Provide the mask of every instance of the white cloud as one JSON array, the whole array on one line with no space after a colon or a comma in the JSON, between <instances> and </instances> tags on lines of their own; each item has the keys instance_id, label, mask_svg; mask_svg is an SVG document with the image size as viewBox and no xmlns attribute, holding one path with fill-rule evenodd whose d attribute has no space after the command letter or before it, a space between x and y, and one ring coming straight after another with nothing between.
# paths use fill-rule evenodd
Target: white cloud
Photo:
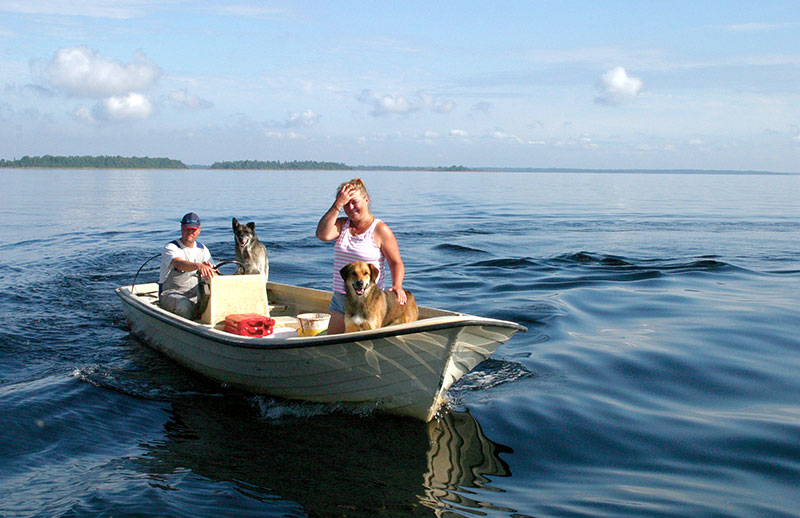
<instances>
[{"instance_id":1,"label":"white cloud","mask_svg":"<svg viewBox=\"0 0 800 518\"><path fill-rule=\"evenodd\" d=\"M310 141L310 139L304 135L297 133L293 131L276 131L268 130L264 132L265 136L269 138L287 140L297 140Z\"/></svg>"},{"instance_id":2,"label":"white cloud","mask_svg":"<svg viewBox=\"0 0 800 518\"><path fill-rule=\"evenodd\" d=\"M623 67L615 67L604 74L601 78L598 84L599 95L594 99L598 104L617 105L634 98L639 94L643 86L642 80L638 78L629 76Z\"/></svg>"},{"instance_id":3,"label":"white cloud","mask_svg":"<svg viewBox=\"0 0 800 518\"><path fill-rule=\"evenodd\" d=\"M285 123L286 128L297 128L312 127L319 123L320 115L310 109L306 109L302 114L292 114Z\"/></svg>"},{"instance_id":4,"label":"white cloud","mask_svg":"<svg viewBox=\"0 0 800 518\"><path fill-rule=\"evenodd\" d=\"M154 111L154 107L150 100L142 94L136 93L131 93L124 96L113 96L104 100L102 104L103 109L108 118L117 120L124 119L147 119Z\"/></svg>"},{"instance_id":5,"label":"white cloud","mask_svg":"<svg viewBox=\"0 0 800 518\"><path fill-rule=\"evenodd\" d=\"M175 91L169 94L169 100L175 105L182 108L199 109L205 109L213 107L213 103L209 101L190 94L188 93L187 89L183 88Z\"/></svg>"},{"instance_id":6,"label":"white cloud","mask_svg":"<svg viewBox=\"0 0 800 518\"><path fill-rule=\"evenodd\" d=\"M276 8L261 6L256 1L255 5L250 5L246 2L241 3L221 3L221 5L212 5L208 7L209 11L217 14L251 18L270 18L283 17L291 13L288 9Z\"/></svg>"},{"instance_id":7,"label":"white cloud","mask_svg":"<svg viewBox=\"0 0 800 518\"><path fill-rule=\"evenodd\" d=\"M359 99L363 102L372 104L373 108L373 115L386 115L394 113L404 114L412 111L412 105L404 96L395 96L388 94L381 96L374 95L368 91L364 91Z\"/></svg>"},{"instance_id":8,"label":"white cloud","mask_svg":"<svg viewBox=\"0 0 800 518\"><path fill-rule=\"evenodd\" d=\"M136 0L131 1L123 0L83 0L79 2L67 2L60 0L38 0L34 2L27 0L5 0L0 4L3 11L16 13L53 16L73 16L116 19L127 19L147 14L147 3Z\"/></svg>"},{"instance_id":9,"label":"white cloud","mask_svg":"<svg viewBox=\"0 0 800 518\"><path fill-rule=\"evenodd\" d=\"M79 120L90 123L95 122L95 118L90 109L84 106L80 106L75 108L71 114L72 117Z\"/></svg>"},{"instance_id":10,"label":"white cloud","mask_svg":"<svg viewBox=\"0 0 800 518\"><path fill-rule=\"evenodd\" d=\"M428 94L423 93L419 93L418 96L420 100L420 106L421 108L433 111L437 113L450 113L455 107L455 102L449 99L437 99Z\"/></svg>"},{"instance_id":11,"label":"white cloud","mask_svg":"<svg viewBox=\"0 0 800 518\"><path fill-rule=\"evenodd\" d=\"M154 85L161 75L161 69L141 53L137 53L133 62L128 64L123 64L101 56L96 51L83 46L67 47L59 49L46 67L46 73L51 85L71 95L79 97L98 98L123 95L147 89Z\"/></svg>"},{"instance_id":12,"label":"white cloud","mask_svg":"<svg viewBox=\"0 0 800 518\"><path fill-rule=\"evenodd\" d=\"M383 95L375 94L369 90L364 90L356 97L359 101L372 106L372 110L371 114L374 116L385 116L395 114L407 114L413 112L425 110L432 111L438 113L448 113L455 108L455 102L449 99L437 98L423 92L419 92L415 98L409 99L402 95L383 94Z\"/></svg>"},{"instance_id":13,"label":"white cloud","mask_svg":"<svg viewBox=\"0 0 800 518\"><path fill-rule=\"evenodd\" d=\"M461 137L468 137L469 135L467 131L459 129L452 129L454 130L450 130L449 134L450 136Z\"/></svg>"},{"instance_id":14,"label":"white cloud","mask_svg":"<svg viewBox=\"0 0 800 518\"><path fill-rule=\"evenodd\" d=\"M521 144L523 142L520 138L515 135L511 134L499 129L497 129L488 134L491 138L499 140L507 140L514 141Z\"/></svg>"},{"instance_id":15,"label":"white cloud","mask_svg":"<svg viewBox=\"0 0 800 518\"><path fill-rule=\"evenodd\" d=\"M550 65L590 64L595 65L610 66L621 61L637 63L637 67L660 62L664 59L664 51L660 49L649 49L645 48L633 49L624 47L607 46L603 47L579 47L559 50L555 49L537 49L525 50L521 52L521 58L534 63Z\"/></svg>"},{"instance_id":16,"label":"white cloud","mask_svg":"<svg viewBox=\"0 0 800 518\"><path fill-rule=\"evenodd\" d=\"M798 23L766 23L752 22L754 23L735 24L726 26L726 30L733 32L760 32L781 29L793 29L800 26Z\"/></svg>"},{"instance_id":17,"label":"white cloud","mask_svg":"<svg viewBox=\"0 0 800 518\"><path fill-rule=\"evenodd\" d=\"M488 113L493 107L492 103L486 102L479 102L472 106L472 111L475 112Z\"/></svg>"}]
</instances>

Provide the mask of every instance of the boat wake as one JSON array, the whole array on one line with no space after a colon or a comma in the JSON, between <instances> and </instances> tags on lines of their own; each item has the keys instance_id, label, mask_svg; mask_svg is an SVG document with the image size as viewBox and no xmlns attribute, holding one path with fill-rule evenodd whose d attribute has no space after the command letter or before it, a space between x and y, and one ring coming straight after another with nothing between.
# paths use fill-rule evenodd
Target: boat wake
<instances>
[{"instance_id":1,"label":"boat wake","mask_svg":"<svg viewBox=\"0 0 800 518\"><path fill-rule=\"evenodd\" d=\"M458 408L464 405L466 401L474 392L483 391L535 375L522 364L517 362L490 358L484 361L471 371L458 380L447 392L448 400L446 406L450 409Z\"/></svg>"},{"instance_id":2,"label":"boat wake","mask_svg":"<svg viewBox=\"0 0 800 518\"><path fill-rule=\"evenodd\" d=\"M463 392L481 390L492 388L502 384L509 383L530 376L535 375L521 363L490 358L484 361L471 371L463 376L450 390L450 392Z\"/></svg>"},{"instance_id":3,"label":"boat wake","mask_svg":"<svg viewBox=\"0 0 800 518\"><path fill-rule=\"evenodd\" d=\"M94 386L118 392L135 398L156 401L173 401L177 398L202 396L207 397L223 397L222 393L201 392L193 390L185 390L169 385L158 385L148 381L146 377L135 376L131 371L117 371L94 364L74 369L69 373L71 377Z\"/></svg>"}]
</instances>

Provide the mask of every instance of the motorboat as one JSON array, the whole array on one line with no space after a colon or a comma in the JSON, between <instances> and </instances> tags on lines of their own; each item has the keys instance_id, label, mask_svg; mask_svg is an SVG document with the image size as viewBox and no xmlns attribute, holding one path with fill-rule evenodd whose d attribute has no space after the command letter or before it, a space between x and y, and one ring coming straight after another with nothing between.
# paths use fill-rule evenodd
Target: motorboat
<instances>
[{"instance_id":1,"label":"motorboat","mask_svg":"<svg viewBox=\"0 0 800 518\"><path fill-rule=\"evenodd\" d=\"M420 306L418 321L371 330L329 335L299 336L297 315L327 312L332 292L272 282L253 283L251 275L225 275L214 277L238 301L248 300L245 282L265 293L264 300L258 300L256 313L264 313L275 322L269 335L253 337L227 332L224 325L225 313L253 313L252 308L239 306L225 308L223 290L211 287L211 298L202 318L192 321L158 307L158 283L134 284L116 289L131 332L142 341L187 368L226 386L249 392L293 400L352 403L370 406L378 410L430 421L445 401L448 389L460 378L488 358L517 331L527 331L524 326L512 322Z\"/></svg>"}]
</instances>

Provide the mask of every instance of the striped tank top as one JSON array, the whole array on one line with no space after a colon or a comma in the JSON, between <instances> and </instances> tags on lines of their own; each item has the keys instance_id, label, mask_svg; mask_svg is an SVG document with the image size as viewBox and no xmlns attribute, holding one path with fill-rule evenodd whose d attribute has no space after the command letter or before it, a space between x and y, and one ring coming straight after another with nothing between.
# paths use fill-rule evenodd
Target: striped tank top
<instances>
[{"instance_id":1,"label":"striped tank top","mask_svg":"<svg viewBox=\"0 0 800 518\"><path fill-rule=\"evenodd\" d=\"M385 264L385 258L382 252L375 244L373 235L376 227L381 220L376 218L367 230L361 234L353 235L350 231L350 219L346 220L334 246L333 291L339 293L346 293L343 280L339 271L347 264L357 261L363 261L375 265L380 272L376 283L379 288L383 289L386 271Z\"/></svg>"}]
</instances>

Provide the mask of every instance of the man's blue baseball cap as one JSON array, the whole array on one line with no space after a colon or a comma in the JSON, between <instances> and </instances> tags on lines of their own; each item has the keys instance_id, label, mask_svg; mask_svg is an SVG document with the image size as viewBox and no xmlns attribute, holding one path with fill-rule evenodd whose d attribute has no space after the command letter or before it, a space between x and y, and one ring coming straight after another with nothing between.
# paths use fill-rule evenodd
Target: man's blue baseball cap
<instances>
[{"instance_id":1,"label":"man's blue baseball cap","mask_svg":"<svg viewBox=\"0 0 800 518\"><path fill-rule=\"evenodd\" d=\"M185 214L181 220L182 227L191 228L200 228L201 222L199 216L193 212Z\"/></svg>"}]
</instances>

